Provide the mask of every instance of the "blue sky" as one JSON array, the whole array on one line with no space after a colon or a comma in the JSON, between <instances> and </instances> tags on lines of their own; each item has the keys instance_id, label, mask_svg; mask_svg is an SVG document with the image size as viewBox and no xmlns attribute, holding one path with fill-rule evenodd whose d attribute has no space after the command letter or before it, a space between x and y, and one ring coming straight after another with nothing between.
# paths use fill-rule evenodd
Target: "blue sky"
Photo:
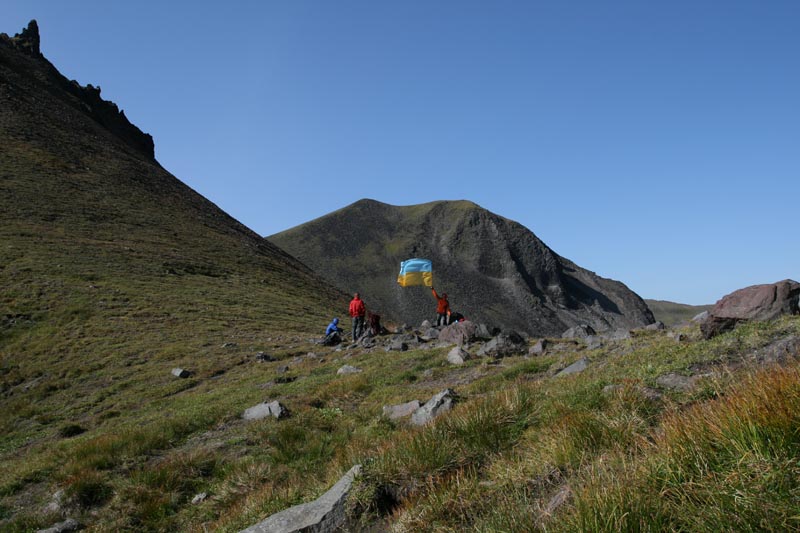
<instances>
[{"instance_id":1,"label":"blue sky","mask_svg":"<svg viewBox=\"0 0 800 533\"><path fill-rule=\"evenodd\" d=\"M788 278L799 279L798 202L800 187L800 1L484 1L370 1L132 2L5 0L0 31L14 35L33 18L39 20L43 52L66 77L102 87L104 97L117 103L134 123L154 137L157 158L165 168L261 235L273 234L368 197L398 206L444 199L467 199L526 226L558 253L603 276L622 281L642 296L694 304L711 303L736 288Z\"/></svg>"}]
</instances>

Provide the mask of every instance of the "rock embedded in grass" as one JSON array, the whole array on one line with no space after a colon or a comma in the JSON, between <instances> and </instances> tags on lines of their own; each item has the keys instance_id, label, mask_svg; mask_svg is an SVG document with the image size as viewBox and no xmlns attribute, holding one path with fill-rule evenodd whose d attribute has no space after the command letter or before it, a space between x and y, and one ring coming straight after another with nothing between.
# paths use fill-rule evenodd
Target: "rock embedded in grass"
<instances>
[{"instance_id":1,"label":"rock embedded in grass","mask_svg":"<svg viewBox=\"0 0 800 533\"><path fill-rule=\"evenodd\" d=\"M418 400L412 400L412 401L400 404L389 406L383 406L383 416L387 417L392 420L396 420L402 418L410 416L422 406Z\"/></svg>"},{"instance_id":2,"label":"rock embedded in grass","mask_svg":"<svg viewBox=\"0 0 800 533\"><path fill-rule=\"evenodd\" d=\"M361 369L351 365L345 365L343 366L337 370L337 374L340 375L346 375L358 373L360 373L363 371Z\"/></svg>"},{"instance_id":3,"label":"rock embedded in grass","mask_svg":"<svg viewBox=\"0 0 800 533\"><path fill-rule=\"evenodd\" d=\"M450 410L458 398L454 390L448 388L432 397L430 400L414 412L411 418L411 423L415 425L422 425L426 424L438 416Z\"/></svg>"},{"instance_id":4,"label":"rock embedded in grass","mask_svg":"<svg viewBox=\"0 0 800 533\"><path fill-rule=\"evenodd\" d=\"M289 417L289 410L278 401L276 400L271 402L264 402L245 410L242 417L246 420L259 420L271 416L278 419Z\"/></svg>"},{"instance_id":5,"label":"rock embedded in grass","mask_svg":"<svg viewBox=\"0 0 800 533\"><path fill-rule=\"evenodd\" d=\"M557 373L555 377L562 377L579 373L587 369L591 361L589 359L584 357L573 363L559 372Z\"/></svg>"},{"instance_id":6,"label":"rock embedded in grass","mask_svg":"<svg viewBox=\"0 0 800 533\"><path fill-rule=\"evenodd\" d=\"M69 518L64 521L56 524L48 528L36 531L38 533L65 533L79 530L82 527L80 523L74 519Z\"/></svg>"},{"instance_id":7,"label":"rock embedded in grass","mask_svg":"<svg viewBox=\"0 0 800 533\"><path fill-rule=\"evenodd\" d=\"M355 465L330 489L316 500L289 508L272 515L263 521L241 531L240 533L252 533L327 532L340 531L345 530L348 522L346 504L355 477L360 473L361 465Z\"/></svg>"},{"instance_id":8,"label":"rock embedded in grass","mask_svg":"<svg viewBox=\"0 0 800 533\"><path fill-rule=\"evenodd\" d=\"M180 368L174 368L171 373L176 377L181 378L187 378L191 376L191 372L187 370Z\"/></svg>"},{"instance_id":9,"label":"rock embedded in grass","mask_svg":"<svg viewBox=\"0 0 800 533\"><path fill-rule=\"evenodd\" d=\"M448 353L447 358L448 362L454 365L461 365L471 358L471 354L461 346L456 346Z\"/></svg>"}]
</instances>

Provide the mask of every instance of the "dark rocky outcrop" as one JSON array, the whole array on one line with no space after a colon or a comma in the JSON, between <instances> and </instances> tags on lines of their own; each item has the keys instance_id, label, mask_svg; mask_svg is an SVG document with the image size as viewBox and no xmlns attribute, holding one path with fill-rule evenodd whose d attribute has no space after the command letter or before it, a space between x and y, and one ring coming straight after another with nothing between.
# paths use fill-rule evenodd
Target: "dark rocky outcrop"
<instances>
[{"instance_id":1,"label":"dark rocky outcrop","mask_svg":"<svg viewBox=\"0 0 800 533\"><path fill-rule=\"evenodd\" d=\"M715 304L708 316L701 324L701 330L704 337L708 339L732 329L739 323L747 321L762 321L774 319L782 315L793 314L799 314L798 301L800 297L800 283L792 280L784 280L776 283L751 286L736 291L725 296Z\"/></svg>"},{"instance_id":2,"label":"dark rocky outcrop","mask_svg":"<svg viewBox=\"0 0 800 533\"><path fill-rule=\"evenodd\" d=\"M41 54L38 23L33 19L21 33L11 37L5 34L0 34L0 47L10 48L23 53L14 55L3 54L0 58L0 63L8 67L17 75L27 77L27 82L38 85L66 104L89 117L126 145L155 162L154 145L152 137L133 125L115 103L101 99L101 88L89 84L84 87L74 80L70 81L58 72L52 64Z\"/></svg>"},{"instance_id":3,"label":"dark rocky outcrop","mask_svg":"<svg viewBox=\"0 0 800 533\"><path fill-rule=\"evenodd\" d=\"M404 321L417 324L434 317L435 301L426 287L400 287L395 281L401 261L413 256L432 259L436 289L448 293L452 309L474 322L491 324L537 336L556 336L576 324L589 324L597 331L635 328L654 322L653 316L643 300L620 282L603 278L558 255L521 224L494 214L469 201L444 201L405 207L389 205L372 200L361 201L302 225L272 236L270 240L315 269L326 272L338 287L349 292L359 290L370 305Z\"/></svg>"}]
</instances>

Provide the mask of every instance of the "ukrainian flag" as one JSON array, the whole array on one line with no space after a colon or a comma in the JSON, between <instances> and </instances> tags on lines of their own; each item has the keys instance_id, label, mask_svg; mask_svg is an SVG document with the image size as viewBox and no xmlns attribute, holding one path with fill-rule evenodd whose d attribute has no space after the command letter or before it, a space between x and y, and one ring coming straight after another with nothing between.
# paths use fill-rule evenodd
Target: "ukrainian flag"
<instances>
[{"instance_id":1,"label":"ukrainian flag","mask_svg":"<svg viewBox=\"0 0 800 533\"><path fill-rule=\"evenodd\" d=\"M423 285L430 287L432 286L432 262L426 259L414 258L401 262L400 274L397 279L398 283L403 287Z\"/></svg>"}]
</instances>

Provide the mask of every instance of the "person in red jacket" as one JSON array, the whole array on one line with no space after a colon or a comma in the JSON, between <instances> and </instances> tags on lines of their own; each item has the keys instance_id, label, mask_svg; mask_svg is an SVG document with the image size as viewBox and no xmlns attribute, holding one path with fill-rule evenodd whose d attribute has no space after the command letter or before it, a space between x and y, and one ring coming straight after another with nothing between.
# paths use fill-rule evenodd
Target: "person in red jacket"
<instances>
[{"instance_id":1,"label":"person in red jacket","mask_svg":"<svg viewBox=\"0 0 800 533\"><path fill-rule=\"evenodd\" d=\"M431 285L432 294L437 300L437 326L444 325L448 325L450 312L448 297L446 293L442 293L441 297L436 291L434 287Z\"/></svg>"},{"instance_id":2,"label":"person in red jacket","mask_svg":"<svg viewBox=\"0 0 800 533\"><path fill-rule=\"evenodd\" d=\"M357 341L360 337L364 330L364 323L366 312L365 305L359 294L355 292L353 300L351 300L349 307L349 313L353 320L353 341Z\"/></svg>"}]
</instances>

